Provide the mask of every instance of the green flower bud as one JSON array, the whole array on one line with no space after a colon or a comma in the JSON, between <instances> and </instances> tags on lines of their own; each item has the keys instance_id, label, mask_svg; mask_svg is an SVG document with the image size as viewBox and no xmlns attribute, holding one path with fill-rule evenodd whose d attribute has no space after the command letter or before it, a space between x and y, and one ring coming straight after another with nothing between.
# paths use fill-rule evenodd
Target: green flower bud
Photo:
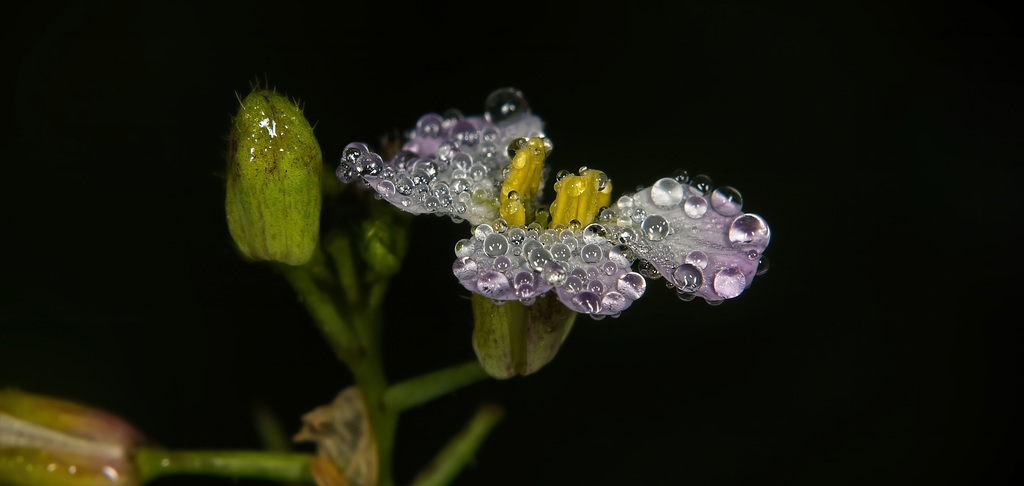
<instances>
[{"instance_id":1,"label":"green flower bud","mask_svg":"<svg viewBox=\"0 0 1024 486\"><path fill-rule=\"evenodd\" d=\"M299 108L284 96L258 88L243 99L231 131L227 173L226 210L230 232L240 251L249 259L276 261L300 266L310 259L318 241L321 195L320 185L322 166L322 154L312 129Z\"/></svg>"},{"instance_id":2,"label":"green flower bud","mask_svg":"<svg viewBox=\"0 0 1024 486\"><path fill-rule=\"evenodd\" d=\"M535 372L552 360L571 329L577 314L558 301L557 297L546 295L539 297L533 305L527 306L518 301L508 301L498 306L490 299L474 293L472 300L474 319L473 346L479 361L486 372L494 378L503 379L518 375L528 375Z\"/></svg>"},{"instance_id":3,"label":"green flower bud","mask_svg":"<svg viewBox=\"0 0 1024 486\"><path fill-rule=\"evenodd\" d=\"M52 485L56 486L127 485L139 484L138 474L131 458L135 448L144 441L143 436L120 418L99 410L62 400L27 393L17 390L0 390L0 485Z\"/></svg>"}]
</instances>

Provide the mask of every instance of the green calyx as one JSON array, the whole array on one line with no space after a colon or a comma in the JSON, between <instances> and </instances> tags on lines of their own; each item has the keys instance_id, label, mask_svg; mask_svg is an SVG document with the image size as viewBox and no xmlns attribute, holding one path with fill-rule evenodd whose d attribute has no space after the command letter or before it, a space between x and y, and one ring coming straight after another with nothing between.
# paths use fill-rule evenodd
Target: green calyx
<instances>
[{"instance_id":1,"label":"green calyx","mask_svg":"<svg viewBox=\"0 0 1024 486\"><path fill-rule=\"evenodd\" d=\"M226 211L230 232L240 251L249 259L299 265L308 261L317 245L321 205L321 188L322 154L312 129L299 108L285 97L274 92L257 88L242 100L231 130L227 164Z\"/></svg>"},{"instance_id":2,"label":"green calyx","mask_svg":"<svg viewBox=\"0 0 1024 486\"><path fill-rule=\"evenodd\" d=\"M503 379L518 375L528 375L537 371L552 360L571 329L577 314L559 302L556 297L546 295L539 297L533 305L527 306L518 301L511 301L498 305L485 297L474 294L472 300L474 319L473 348L483 369L494 378Z\"/></svg>"}]
</instances>

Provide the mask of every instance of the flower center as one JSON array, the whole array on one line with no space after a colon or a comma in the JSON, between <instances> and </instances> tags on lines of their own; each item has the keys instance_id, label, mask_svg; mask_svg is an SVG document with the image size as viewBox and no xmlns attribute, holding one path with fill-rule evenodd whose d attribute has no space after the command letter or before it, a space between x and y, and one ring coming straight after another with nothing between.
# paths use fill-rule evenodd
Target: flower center
<instances>
[{"instance_id":1,"label":"flower center","mask_svg":"<svg viewBox=\"0 0 1024 486\"><path fill-rule=\"evenodd\" d=\"M537 137L524 140L515 152L511 164L507 178L503 182L499 196L500 206L499 212L509 225L520 226L526 225L527 205L533 205L533 200L539 191L543 165L547 150L542 138ZM515 143L521 141L525 139L518 139Z\"/></svg>"},{"instance_id":2,"label":"flower center","mask_svg":"<svg viewBox=\"0 0 1024 486\"><path fill-rule=\"evenodd\" d=\"M559 178L554 185L556 196L555 201L550 205L551 226L564 225L568 227L575 226L573 220L578 221L579 225L586 225L596 220L600 210L610 204L611 184L606 174L601 171L581 167L579 175L567 174Z\"/></svg>"}]
</instances>

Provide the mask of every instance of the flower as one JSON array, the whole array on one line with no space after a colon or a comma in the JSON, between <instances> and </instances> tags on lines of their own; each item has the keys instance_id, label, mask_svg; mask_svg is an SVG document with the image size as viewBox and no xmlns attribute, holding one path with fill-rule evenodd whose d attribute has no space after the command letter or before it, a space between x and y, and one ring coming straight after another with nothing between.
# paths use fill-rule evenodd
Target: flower
<instances>
[{"instance_id":1,"label":"flower","mask_svg":"<svg viewBox=\"0 0 1024 486\"><path fill-rule=\"evenodd\" d=\"M681 171L611 202L611 181L603 172L583 167L575 175L564 171L556 175L554 202L546 209L540 201L545 176L544 160L553 147L543 132L543 121L532 113L520 90L505 87L489 95L484 115L467 117L453 109L444 116L432 113L421 116L398 155L387 161L360 142L347 145L336 174L341 182L361 181L382 199L413 214L433 214L473 224L473 235L456 243L453 273L467 290L496 302L517 301L530 306L540 296L553 294L569 309L598 319L619 314L645 293L648 279L664 278L684 301L700 296L713 305L741 294L759 272L762 255L770 240L770 228L760 215L744 212L740 192L729 186L713 188L707 175L690 176Z\"/></svg>"},{"instance_id":2,"label":"flower","mask_svg":"<svg viewBox=\"0 0 1024 486\"><path fill-rule=\"evenodd\" d=\"M25 484L46 485L133 485L141 483L131 457L137 447L145 442L144 436L121 419L106 412L60 399L31 394L15 389L0 390L0 483L15 485Z\"/></svg>"}]
</instances>

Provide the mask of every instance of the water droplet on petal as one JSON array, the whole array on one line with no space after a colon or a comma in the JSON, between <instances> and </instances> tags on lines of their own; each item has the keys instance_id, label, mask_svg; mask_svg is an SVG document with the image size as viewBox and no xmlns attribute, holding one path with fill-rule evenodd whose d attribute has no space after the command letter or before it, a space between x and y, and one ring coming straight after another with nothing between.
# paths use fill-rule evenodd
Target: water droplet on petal
<instances>
[{"instance_id":1,"label":"water droplet on petal","mask_svg":"<svg viewBox=\"0 0 1024 486\"><path fill-rule=\"evenodd\" d=\"M640 298L646 290L646 281L640 273L630 272L623 275L617 280L617 290L626 297L635 300Z\"/></svg>"},{"instance_id":2,"label":"water droplet on petal","mask_svg":"<svg viewBox=\"0 0 1024 486\"><path fill-rule=\"evenodd\" d=\"M770 238L770 231L768 225L760 216L751 213L747 213L735 219L729 229L729 239L734 244L751 244L763 250L768 245Z\"/></svg>"},{"instance_id":3,"label":"water droplet on petal","mask_svg":"<svg viewBox=\"0 0 1024 486\"><path fill-rule=\"evenodd\" d=\"M742 271L735 267L730 267L719 270L715 275L713 283L713 287L716 294L726 299L735 297L741 294L746 286L746 278Z\"/></svg>"},{"instance_id":4,"label":"water droplet on petal","mask_svg":"<svg viewBox=\"0 0 1024 486\"><path fill-rule=\"evenodd\" d=\"M507 153L510 160L514 158L517 151L526 146L527 142L527 139L523 137L520 137L515 139L510 142L507 148Z\"/></svg>"},{"instance_id":5,"label":"water droplet on petal","mask_svg":"<svg viewBox=\"0 0 1024 486\"><path fill-rule=\"evenodd\" d=\"M565 267L557 262L553 261L549 261L543 265L543 268L541 274L544 281L551 285L560 285L566 281L567 275Z\"/></svg>"},{"instance_id":6,"label":"water droplet on petal","mask_svg":"<svg viewBox=\"0 0 1024 486\"><path fill-rule=\"evenodd\" d=\"M514 227L508 230L508 237L510 242L514 245L522 245L526 237L526 231L520 227Z\"/></svg>"},{"instance_id":7,"label":"water droplet on petal","mask_svg":"<svg viewBox=\"0 0 1024 486\"><path fill-rule=\"evenodd\" d=\"M601 297L594 293L589 291L582 291L572 298L572 302L576 309L583 313L590 314L594 314L601 311Z\"/></svg>"},{"instance_id":8,"label":"water droplet on petal","mask_svg":"<svg viewBox=\"0 0 1024 486\"><path fill-rule=\"evenodd\" d=\"M610 313L617 313L622 311L628 306L629 302L623 295L617 292L609 292L601 299L601 305L605 312Z\"/></svg>"},{"instance_id":9,"label":"water droplet on petal","mask_svg":"<svg viewBox=\"0 0 1024 486\"><path fill-rule=\"evenodd\" d=\"M654 203L661 208L668 209L675 207L682 201L683 195L683 188L675 179L669 178L661 178L651 187L651 197Z\"/></svg>"},{"instance_id":10,"label":"water droplet on petal","mask_svg":"<svg viewBox=\"0 0 1024 486\"><path fill-rule=\"evenodd\" d=\"M688 253L684 259L685 263L692 265L700 269L706 268L708 261L708 257L703 251L695 250Z\"/></svg>"},{"instance_id":11,"label":"water droplet on petal","mask_svg":"<svg viewBox=\"0 0 1024 486\"><path fill-rule=\"evenodd\" d=\"M508 87L495 90L489 94L485 102L485 117L487 121L497 124L502 124L529 110L529 106L522 92L514 88Z\"/></svg>"},{"instance_id":12,"label":"water droplet on petal","mask_svg":"<svg viewBox=\"0 0 1024 486\"><path fill-rule=\"evenodd\" d=\"M498 298L504 296L511 288L508 279L502 273L495 271L486 271L477 278L477 290L484 296L492 298Z\"/></svg>"},{"instance_id":13,"label":"water droplet on petal","mask_svg":"<svg viewBox=\"0 0 1024 486\"><path fill-rule=\"evenodd\" d=\"M704 195L711 190L712 182L709 176L702 174L696 176L692 179L691 186L695 191L699 195Z\"/></svg>"},{"instance_id":14,"label":"water droplet on petal","mask_svg":"<svg viewBox=\"0 0 1024 486\"><path fill-rule=\"evenodd\" d=\"M475 249L473 243L468 239L461 239L456 243L455 248L455 252L458 257L469 257L474 253Z\"/></svg>"},{"instance_id":15,"label":"water droplet on petal","mask_svg":"<svg viewBox=\"0 0 1024 486\"><path fill-rule=\"evenodd\" d=\"M453 272L455 276L461 280L465 280L474 277L477 272L478 266L476 262L468 257L461 257L454 262L453 267Z\"/></svg>"},{"instance_id":16,"label":"water droplet on petal","mask_svg":"<svg viewBox=\"0 0 1024 486\"><path fill-rule=\"evenodd\" d=\"M541 271L545 264L553 260L552 254L541 246L537 246L529 250L527 254L527 261L529 266L535 271Z\"/></svg>"},{"instance_id":17,"label":"water droplet on petal","mask_svg":"<svg viewBox=\"0 0 1024 486\"><path fill-rule=\"evenodd\" d=\"M690 217L696 219L703 217L707 210L708 206L707 202L703 197L697 196L692 196L687 198L683 205L684 212Z\"/></svg>"},{"instance_id":18,"label":"water droplet on petal","mask_svg":"<svg viewBox=\"0 0 1024 486\"><path fill-rule=\"evenodd\" d=\"M602 250L598 245L594 244L589 244L584 246L581 250L581 256L584 262L592 264L597 262L601 260L602 254Z\"/></svg>"},{"instance_id":19,"label":"water droplet on petal","mask_svg":"<svg viewBox=\"0 0 1024 486\"><path fill-rule=\"evenodd\" d=\"M492 233L487 235L484 241L484 253L490 257L496 257L505 254L509 247L508 239L504 235L497 233Z\"/></svg>"},{"instance_id":20,"label":"water droplet on petal","mask_svg":"<svg viewBox=\"0 0 1024 486\"><path fill-rule=\"evenodd\" d=\"M443 119L440 115L434 113L430 113L422 116L416 123L416 136L420 137L433 138L438 137L441 131Z\"/></svg>"},{"instance_id":21,"label":"water droplet on petal","mask_svg":"<svg viewBox=\"0 0 1024 486\"><path fill-rule=\"evenodd\" d=\"M647 238L653 241L658 241L664 239L669 233L669 221L661 215L656 214L648 217L641 223L641 228Z\"/></svg>"},{"instance_id":22,"label":"water droplet on petal","mask_svg":"<svg viewBox=\"0 0 1024 486\"><path fill-rule=\"evenodd\" d=\"M675 269L672 276L679 291L692 293L698 291L703 284L703 274L697 267L691 264L683 264Z\"/></svg>"},{"instance_id":23,"label":"water droplet on petal","mask_svg":"<svg viewBox=\"0 0 1024 486\"><path fill-rule=\"evenodd\" d=\"M572 254L568 246L563 243L556 243L551 246L550 251L554 259L559 261L568 262Z\"/></svg>"},{"instance_id":24,"label":"water droplet on petal","mask_svg":"<svg viewBox=\"0 0 1024 486\"><path fill-rule=\"evenodd\" d=\"M715 189L711 197L711 206L719 213L726 216L732 216L740 213L743 204L742 197L738 190L729 186L724 186Z\"/></svg>"},{"instance_id":25,"label":"water droplet on petal","mask_svg":"<svg viewBox=\"0 0 1024 486\"><path fill-rule=\"evenodd\" d=\"M769 268L769 260L765 257L762 256L758 263L757 269L755 275L760 276L767 272Z\"/></svg>"},{"instance_id":26,"label":"water droplet on petal","mask_svg":"<svg viewBox=\"0 0 1024 486\"><path fill-rule=\"evenodd\" d=\"M495 270L502 272L508 271L511 267L511 261L506 255L502 255L495 258L493 265Z\"/></svg>"}]
</instances>

